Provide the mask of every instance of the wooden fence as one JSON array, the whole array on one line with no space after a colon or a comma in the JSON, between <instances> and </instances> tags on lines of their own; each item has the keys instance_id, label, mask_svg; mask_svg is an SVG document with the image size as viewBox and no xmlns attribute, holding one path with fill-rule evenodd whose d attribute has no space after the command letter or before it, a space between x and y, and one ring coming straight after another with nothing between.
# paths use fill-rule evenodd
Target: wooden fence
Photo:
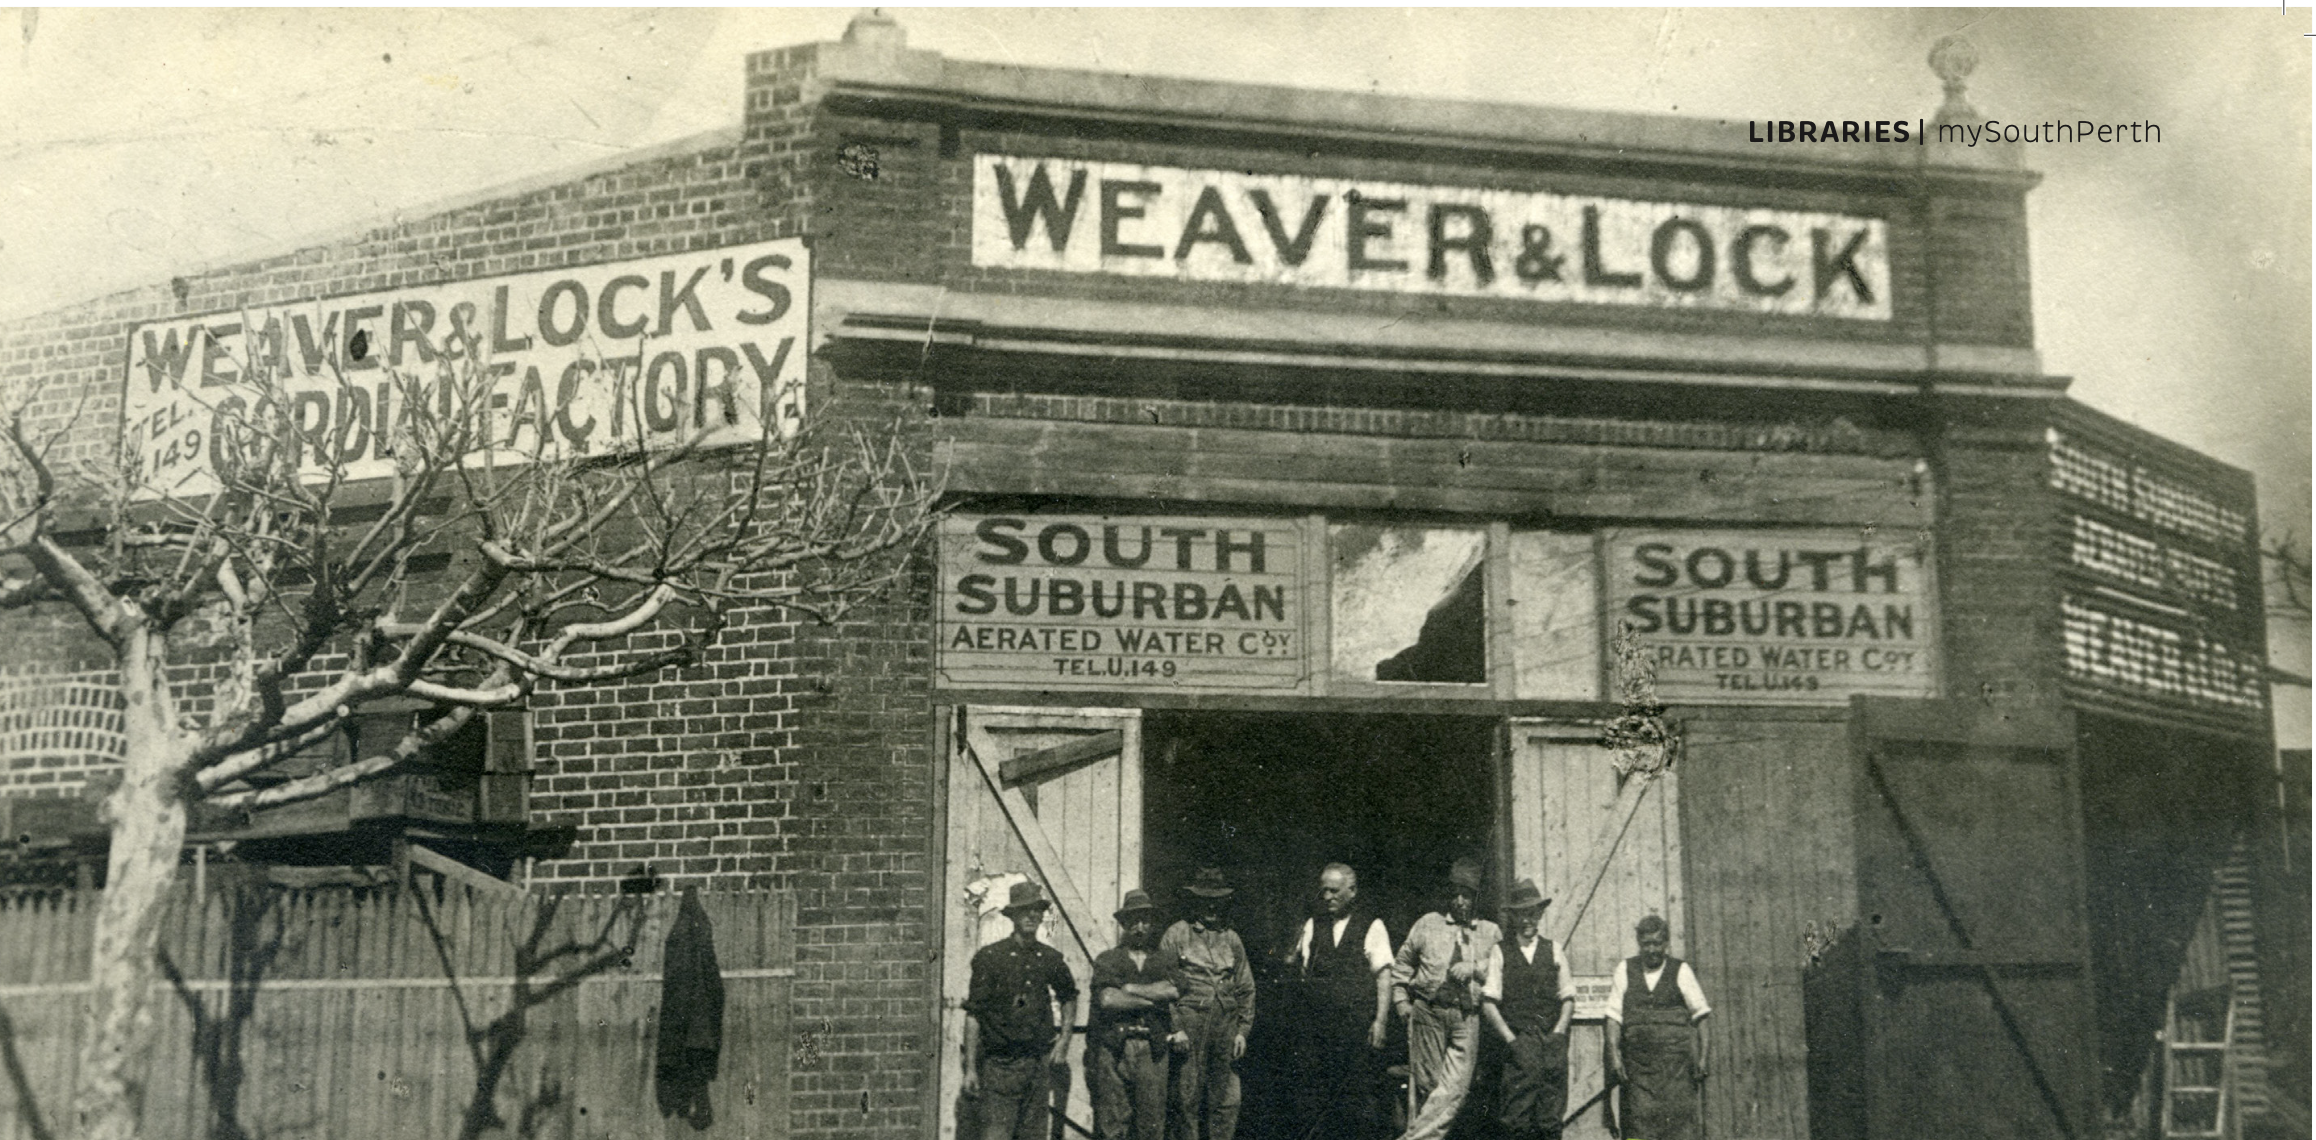
<instances>
[{"instance_id":1,"label":"wooden fence","mask_svg":"<svg viewBox=\"0 0 2316 1140\"><path fill-rule=\"evenodd\" d=\"M662 950L679 901L676 895L527 896L448 885L397 890L237 890L195 899L188 888L172 901L161 936L164 978L153 995L153 1036L142 1096L146 1138L412 1137L785 1137L794 900L783 893L702 893L726 987L722 1070L710 1089L715 1123L704 1131L659 1115L652 1078ZM71 1081L85 1023L87 960L97 893L0 898L0 1140L43 1140L68 1134Z\"/></svg>"}]
</instances>

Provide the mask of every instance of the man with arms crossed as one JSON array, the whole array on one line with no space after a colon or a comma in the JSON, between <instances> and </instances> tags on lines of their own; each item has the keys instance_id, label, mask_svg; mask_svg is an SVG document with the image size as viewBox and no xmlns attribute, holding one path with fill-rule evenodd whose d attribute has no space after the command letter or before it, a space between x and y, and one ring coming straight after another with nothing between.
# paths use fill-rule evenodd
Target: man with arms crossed
<instances>
[{"instance_id":1,"label":"man with arms crossed","mask_svg":"<svg viewBox=\"0 0 2316 1140\"><path fill-rule=\"evenodd\" d=\"M1173 963L1156 952L1158 910L1145 890L1128 890L1116 915L1122 942L1094 959L1091 986L1094 1004L1089 1027L1088 1071L1093 1094L1097 1135L1103 1140L1162 1140L1166 1121L1169 1070L1170 1009L1178 994L1171 978Z\"/></svg>"}]
</instances>

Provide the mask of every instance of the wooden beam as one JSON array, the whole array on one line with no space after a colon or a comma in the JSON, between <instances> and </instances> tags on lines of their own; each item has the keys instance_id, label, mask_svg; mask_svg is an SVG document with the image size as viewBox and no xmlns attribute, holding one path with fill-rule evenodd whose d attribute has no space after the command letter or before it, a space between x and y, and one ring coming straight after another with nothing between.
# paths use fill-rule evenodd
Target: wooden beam
<instances>
[{"instance_id":1,"label":"wooden beam","mask_svg":"<svg viewBox=\"0 0 2316 1140\"><path fill-rule=\"evenodd\" d=\"M1002 749L987 729L968 723L966 748L973 756L989 789L997 798L1008 821L1042 873L1060 911L1064 922L1088 962L1106 946L1099 941L1099 916L1094 915L1068 873L1066 865L1022 793L1004 782L998 758Z\"/></svg>"},{"instance_id":2,"label":"wooden beam","mask_svg":"<svg viewBox=\"0 0 2316 1140\"><path fill-rule=\"evenodd\" d=\"M1001 779L1009 786L1016 786L1041 777L1058 775L1086 763L1120 754L1124 745L1123 730L1107 730L1076 740L1005 759L1000 764Z\"/></svg>"},{"instance_id":3,"label":"wooden beam","mask_svg":"<svg viewBox=\"0 0 2316 1140\"><path fill-rule=\"evenodd\" d=\"M1565 945L1580 923L1640 805L1648 789L1657 780L1647 776L1635 776L1627 779L1606 819L1596 833L1577 877L1572 880L1582 892L1563 918L1554 918L1558 928L1553 932L1554 942Z\"/></svg>"},{"instance_id":4,"label":"wooden beam","mask_svg":"<svg viewBox=\"0 0 2316 1140\"><path fill-rule=\"evenodd\" d=\"M407 858L412 865L428 869L469 887L500 894L521 896L526 893L520 888L449 857L420 844L410 843L407 847Z\"/></svg>"}]
</instances>

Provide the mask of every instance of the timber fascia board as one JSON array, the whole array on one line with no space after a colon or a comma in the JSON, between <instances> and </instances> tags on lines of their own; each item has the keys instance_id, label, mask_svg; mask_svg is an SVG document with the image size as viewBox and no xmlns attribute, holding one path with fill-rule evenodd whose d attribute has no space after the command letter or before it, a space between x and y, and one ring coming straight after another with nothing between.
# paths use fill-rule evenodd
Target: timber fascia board
<instances>
[{"instance_id":1,"label":"timber fascia board","mask_svg":"<svg viewBox=\"0 0 2316 1140\"><path fill-rule=\"evenodd\" d=\"M1411 311L1383 321L1373 313L1199 305L955 291L938 286L823 278L816 285L814 326L835 341L905 343L940 350L1387 372L1603 380L1707 386L2010 398L2054 398L2064 393L2069 378L2043 374L2036 350L1995 345L1854 342L1773 336L1743 336L1439 318Z\"/></svg>"}]
</instances>

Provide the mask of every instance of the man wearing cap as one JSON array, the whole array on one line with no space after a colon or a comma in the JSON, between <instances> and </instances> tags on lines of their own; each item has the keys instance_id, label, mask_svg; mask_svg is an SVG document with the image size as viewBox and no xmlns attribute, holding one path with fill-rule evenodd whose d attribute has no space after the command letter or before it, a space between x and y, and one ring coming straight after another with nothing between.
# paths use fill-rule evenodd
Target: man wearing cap
<instances>
[{"instance_id":1,"label":"man wearing cap","mask_svg":"<svg viewBox=\"0 0 2316 1140\"><path fill-rule=\"evenodd\" d=\"M1482 879L1478 863L1459 859L1449 873L1449 906L1420 917L1396 956L1391 973L1395 1008L1408 1027L1410 1089L1419 1105L1401 1140L1437 1140L1448 1132L1469 1090L1475 1064L1481 1007L1500 998L1500 932L1495 924L1475 916Z\"/></svg>"},{"instance_id":2,"label":"man wearing cap","mask_svg":"<svg viewBox=\"0 0 2316 1140\"><path fill-rule=\"evenodd\" d=\"M1549 903L1532 880L1524 877L1515 884L1505 905L1509 929L1501 951L1501 1000L1483 1006L1483 1020L1508 1049L1503 1068L1499 1120L1508 1140L1557 1140L1566 1103L1568 1031L1577 997L1572 974L1553 941L1538 934L1539 920Z\"/></svg>"},{"instance_id":3,"label":"man wearing cap","mask_svg":"<svg viewBox=\"0 0 2316 1140\"><path fill-rule=\"evenodd\" d=\"M1634 929L1640 954L1625 961L1615 975L1608 998L1606 1036L1609 1077L1620 1086L1622 1137L1646 1140L1695 1140L1699 1135L1699 1092L1707 1073L1707 1044L1702 1024L1711 1009L1690 965L1669 955L1669 923L1653 913L1641 919Z\"/></svg>"},{"instance_id":4,"label":"man wearing cap","mask_svg":"<svg viewBox=\"0 0 2316 1140\"><path fill-rule=\"evenodd\" d=\"M1171 978L1174 965L1155 951L1158 910L1144 890L1129 890L1115 915L1120 929L1120 944L1096 956L1092 969L1093 1010L1090 1017L1088 1064L1097 1132L1101 1140L1162 1140L1166 1120L1169 1068L1170 1008L1179 995Z\"/></svg>"},{"instance_id":5,"label":"man wearing cap","mask_svg":"<svg viewBox=\"0 0 2316 1140\"><path fill-rule=\"evenodd\" d=\"M1385 1040L1391 1003L1390 967L1394 956L1385 924L1357 904L1358 878L1350 866L1336 862L1323 869L1319 884L1324 916L1305 921L1290 965L1299 969L1310 1004L1305 1034L1307 1068L1303 1075L1305 1124L1331 1140L1366 1140L1382 1130L1376 1063Z\"/></svg>"},{"instance_id":6,"label":"man wearing cap","mask_svg":"<svg viewBox=\"0 0 2316 1140\"><path fill-rule=\"evenodd\" d=\"M1254 1015L1255 984L1251 966L1239 935L1223 919L1224 902L1233 894L1219 867L1203 867L1185 888L1190 917L1171 925L1159 943L1159 954L1172 961L1178 997L1174 1009L1176 1140L1233 1140L1240 1102L1240 1086L1234 1063L1243 1055Z\"/></svg>"},{"instance_id":7,"label":"man wearing cap","mask_svg":"<svg viewBox=\"0 0 2316 1140\"><path fill-rule=\"evenodd\" d=\"M1004 912L1014 925L1013 934L978 951L972 958L964 1041L964 1092L979 1096L983 1140L1048 1140L1051 1067L1066 1063L1069 1027L1075 1023L1078 989L1060 952L1039 942L1037 934L1049 904L1040 885L1028 880L1012 885ZM1060 1005L1059 1029L1053 1011Z\"/></svg>"}]
</instances>

